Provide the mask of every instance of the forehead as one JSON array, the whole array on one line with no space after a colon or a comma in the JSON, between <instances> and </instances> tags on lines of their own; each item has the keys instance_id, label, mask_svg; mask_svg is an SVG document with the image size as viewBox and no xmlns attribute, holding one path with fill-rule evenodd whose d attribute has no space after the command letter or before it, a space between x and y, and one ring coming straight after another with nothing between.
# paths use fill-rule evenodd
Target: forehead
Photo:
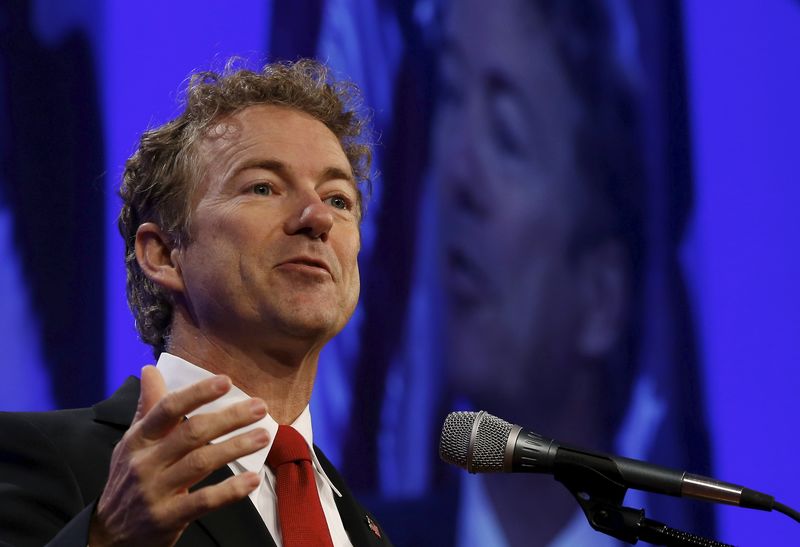
<instances>
[{"instance_id":1,"label":"forehead","mask_svg":"<svg viewBox=\"0 0 800 547\"><path fill-rule=\"evenodd\" d=\"M348 160L337 137L326 125L309 114L293 108L274 105L257 105L247 107L219 120L208 129L198 143L198 150L201 158L205 158L206 173L223 174L240 164L255 159L275 159L284 162L298 172L312 174L316 171L336 167L352 175Z\"/></svg>"},{"instance_id":2,"label":"forehead","mask_svg":"<svg viewBox=\"0 0 800 547\"><path fill-rule=\"evenodd\" d=\"M462 73L462 77L478 80L497 78L511 80L515 87L526 93L541 92L548 87L558 64L550 33L546 27L535 3L518 0L496 0L491 10L486 10L482 0L467 0L451 3L446 17L443 61Z\"/></svg>"}]
</instances>

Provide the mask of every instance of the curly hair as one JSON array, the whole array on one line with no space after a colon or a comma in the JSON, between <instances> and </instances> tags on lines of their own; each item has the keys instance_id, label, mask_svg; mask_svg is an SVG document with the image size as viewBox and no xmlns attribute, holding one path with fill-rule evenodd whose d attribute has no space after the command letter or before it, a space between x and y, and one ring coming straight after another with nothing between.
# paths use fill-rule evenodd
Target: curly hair
<instances>
[{"instance_id":1,"label":"curly hair","mask_svg":"<svg viewBox=\"0 0 800 547\"><path fill-rule=\"evenodd\" d=\"M339 140L358 184L358 206L362 209L362 185L369 189L372 149L368 115L362 110L361 93L353 82L333 79L326 65L310 59L267 64L258 72L238 67L235 59L228 62L221 72L202 71L191 75L186 93L184 110L178 117L161 126L144 132L135 153L127 160L119 192L123 202L117 225L125 242L126 288L128 303L133 313L137 330L142 340L152 346L156 357L166 349L173 316L173 303L171 295L145 276L136 259L135 242L138 226L151 221L158 225L175 247L189 244L193 196L205 165L198 155L198 142L224 118L253 105L275 105L293 108L308 114L326 125Z\"/></svg>"}]
</instances>

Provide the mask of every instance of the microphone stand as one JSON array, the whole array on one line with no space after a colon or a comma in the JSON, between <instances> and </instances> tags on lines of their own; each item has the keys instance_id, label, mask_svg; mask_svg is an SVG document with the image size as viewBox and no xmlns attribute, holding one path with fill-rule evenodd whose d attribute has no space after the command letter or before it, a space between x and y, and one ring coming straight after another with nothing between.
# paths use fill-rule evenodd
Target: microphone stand
<instances>
[{"instance_id":1,"label":"microphone stand","mask_svg":"<svg viewBox=\"0 0 800 547\"><path fill-rule=\"evenodd\" d=\"M671 528L660 522L647 518L643 509L635 509L622 506L627 487L596 470L579 464L570 463L558 465L554 472L555 479L567 487L579 503L593 529L634 545L640 540L656 545L683 547L733 547L730 545Z\"/></svg>"}]
</instances>

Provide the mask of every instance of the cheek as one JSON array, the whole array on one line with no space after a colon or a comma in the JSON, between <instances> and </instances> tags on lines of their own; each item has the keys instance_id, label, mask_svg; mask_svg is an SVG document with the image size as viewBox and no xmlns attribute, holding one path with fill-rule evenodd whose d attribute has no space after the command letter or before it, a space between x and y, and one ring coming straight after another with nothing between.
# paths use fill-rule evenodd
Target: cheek
<instances>
[{"instance_id":1,"label":"cheek","mask_svg":"<svg viewBox=\"0 0 800 547\"><path fill-rule=\"evenodd\" d=\"M339 259L342 272L342 282L344 286L343 295L349 300L353 300L353 308L360 292L360 275L358 261L358 256L360 248L360 238L357 233L349 237L341 243L336 252Z\"/></svg>"},{"instance_id":2,"label":"cheek","mask_svg":"<svg viewBox=\"0 0 800 547\"><path fill-rule=\"evenodd\" d=\"M359 296L360 292L360 271L358 265L357 260L354 260L349 275L349 295L353 303L353 308L354 308Z\"/></svg>"},{"instance_id":3,"label":"cheek","mask_svg":"<svg viewBox=\"0 0 800 547\"><path fill-rule=\"evenodd\" d=\"M570 227L568 209L563 199L559 199L558 194L541 188L531 188L509 202L508 206L501 217L506 236L511 243L516 245L515 251L509 256L510 262L515 269L549 269L562 266L567 252Z\"/></svg>"},{"instance_id":4,"label":"cheek","mask_svg":"<svg viewBox=\"0 0 800 547\"><path fill-rule=\"evenodd\" d=\"M351 287L351 307L350 314L354 311L358 301L360 293L360 275L358 269L356 269Z\"/></svg>"},{"instance_id":5,"label":"cheek","mask_svg":"<svg viewBox=\"0 0 800 547\"><path fill-rule=\"evenodd\" d=\"M567 246L565 229L554 219L535 215L508 228L506 245L494 251L503 255L500 259L504 266L496 272L499 278L496 282L503 295L498 315L513 339L520 340L542 335L561 320L557 317L573 305L572 301L574 297L572 273L567 261Z\"/></svg>"},{"instance_id":6,"label":"cheek","mask_svg":"<svg viewBox=\"0 0 800 547\"><path fill-rule=\"evenodd\" d=\"M341 264L344 275L358 278L358 257L360 250L360 236L357 231L352 234L348 234L348 236L339 240L339 245L334 248Z\"/></svg>"}]
</instances>

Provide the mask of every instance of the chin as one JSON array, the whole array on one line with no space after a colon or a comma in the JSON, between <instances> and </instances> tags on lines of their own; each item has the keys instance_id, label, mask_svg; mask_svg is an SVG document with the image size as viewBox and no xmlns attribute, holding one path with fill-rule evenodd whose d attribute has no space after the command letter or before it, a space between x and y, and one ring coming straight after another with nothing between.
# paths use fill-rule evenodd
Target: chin
<instances>
[{"instance_id":1,"label":"chin","mask_svg":"<svg viewBox=\"0 0 800 547\"><path fill-rule=\"evenodd\" d=\"M342 322L337 318L325 313L304 313L285 315L272 322L275 329L295 339L306 339L311 341L324 340L330 339L334 336L341 330Z\"/></svg>"},{"instance_id":2,"label":"chin","mask_svg":"<svg viewBox=\"0 0 800 547\"><path fill-rule=\"evenodd\" d=\"M487 346L478 337L471 339L462 339L451 346L448 360L449 374L449 381L457 393L465 397L473 404L484 410L498 412L513 410L518 413L517 405L526 408L532 406L535 386L530 377L530 363L519 356L509 355L508 346L503 347L498 345Z\"/></svg>"},{"instance_id":3,"label":"chin","mask_svg":"<svg viewBox=\"0 0 800 547\"><path fill-rule=\"evenodd\" d=\"M479 347L472 352L466 343L450 347L449 368L450 372L449 377L450 383L459 394L466 396L472 401L478 403L477 399L483 399L482 394L496 392L499 388L504 373L493 359L486 358Z\"/></svg>"},{"instance_id":4,"label":"chin","mask_svg":"<svg viewBox=\"0 0 800 547\"><path fill-rule=\"evenodd\" d=\"M285 330L300 333L328 332L334 329L337 333L344 325L352 313L345 313L345 307L340 304L331 304L339 300L338 295L331 294L327 291L309 291L285 294L276 302L265 303L263 316L269 318L270 322L283 325Z\"/></svg>"},{"instance_id":5,"label":"chin","mask_svg":"<svg viewBox=\"0 0 800 547\"><path fill-rule=\"evenodd\" d=\"M497 362L502 359L507 361L507 346L497 344L481 330L472 328L455 328L449 332L447 339L447 351L455 373L470 377L486 378L495 375L498 371Z\"/></svg>"}]
</instances>

